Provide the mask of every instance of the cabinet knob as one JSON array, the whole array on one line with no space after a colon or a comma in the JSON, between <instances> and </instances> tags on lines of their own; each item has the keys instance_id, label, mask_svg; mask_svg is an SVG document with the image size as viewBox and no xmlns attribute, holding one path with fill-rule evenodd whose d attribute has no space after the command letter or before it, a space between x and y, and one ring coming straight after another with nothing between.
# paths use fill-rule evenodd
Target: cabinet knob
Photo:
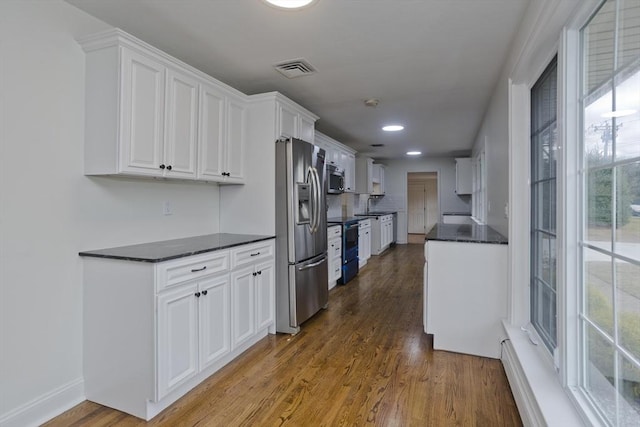
<instances>
[{"instance_id":1,"label":"cabinet knob","mask_svg":"<svg viewBox=\"0 0 640 427\"><path fill-rule=\"evenodd\" d=\"M170 165L169 165L165 168L168 170L172 170L172 166Z\"/></svg>"},{"instance_id":2,"label":"cabinet knob","mask_svg":"<svg viewBox=\"0 0 640 427\"><path fill-rule=\"evenodd\" d=\"M258 274L255 272L253 272L252 275L255 276Z\"/></svg>"},{"instance_id":3,"label":"cabinet knob","mask_svg":"<svg viewBox=\"0 0 640 427\"><path fill-rule=\"evenodd\" d=\"M158 167L161 169L165 169L165 165L163 164L162 164Z\"/></svg>"},{"instance_id":4,"label":"cabinet knob","mask_svg":"<svg viewBox=\"0 0 640 427\"><path fill-rule=\"evenodd\" d=\"M206 296L208 292L207 290L203 290L202 292L203 293L201 294Z\"/></svg>"},{"instance_id":5,"label":"cabinet knob","mask_svg":"<svg viewBox=\"0 0 640 427\"><path fill-rule=\"evenodd\" d=\"M261 275L262 271L258 271L257 274L260 275Z\"/></svg>"},{"instance_id":6,"label":"cabinet knob","mask_svg":"<svg viewBox=\"0 0 640 427\"><path fill-rule=\"evenodd\" d=\"M201 294L200 292L196 292L195 295L195 296L199 298Z\"/></svg>"}]
</instances>

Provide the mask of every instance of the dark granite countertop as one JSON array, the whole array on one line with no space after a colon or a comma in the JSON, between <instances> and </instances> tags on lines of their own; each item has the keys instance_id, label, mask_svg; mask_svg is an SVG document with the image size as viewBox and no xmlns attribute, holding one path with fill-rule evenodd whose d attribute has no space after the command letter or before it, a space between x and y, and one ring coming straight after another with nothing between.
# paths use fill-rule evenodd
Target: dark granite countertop
<instances>
[{"instance_id":1,"label":"dark granite countertop","mask_svg":"<svg viewBox=\"0 0 640 427\"><path fill-rule=\"evenodd\" d=\"M454 242L475 243L504 244L508 244L508 239L490 227L485 225L469 224L449 224L437 223L428 233L425 240L448 241Z\"/></svg>"},{"instance_id":2,"label":"dark granite countertop","mask_svg":"<svg viewBox=\"0 0 640 427\"><path fill-rule=\"evenodd\" d=\"M375 211L377 212L372 212L360 214L355 214L356 216L363 217L376 217L376 218L381 216L397 214L397 211Z\"/></svg>"},{"instance_id":3,"label":"dark granite countertop","mask_svg":"<svg viewBox=\"0 0 640 427\"><path fill-rule=\"evenodd\" d=\"M346 224L360 221L364 218L352 216L345 216L343 217L331 217L327 218L327 223L330 224Z\"/></svg>"},{"instance_id":4,"label":"dark granite countertop","mask_svg":"<svg viewBox=\"0 0 640 427\"><path fill-rule=\"evenodd\" d=\"M245 244L257 242L274 238L275 236L252 235L219 233L206 235L162 241L111 248L79 252L80 256L107 258L141 262L155 263L228 248Z\"/></svg>"},{"instance_id":5,"label":"dark granite countertop","mask_svg":"<svg viewBox=\"0 0 640 427\"><path fill-rule=\"evenodd\" d=\"M447 215L464 216L471 216L471 213L467 212L443 212L442 215Z\"/></svg>"}]
</instances>

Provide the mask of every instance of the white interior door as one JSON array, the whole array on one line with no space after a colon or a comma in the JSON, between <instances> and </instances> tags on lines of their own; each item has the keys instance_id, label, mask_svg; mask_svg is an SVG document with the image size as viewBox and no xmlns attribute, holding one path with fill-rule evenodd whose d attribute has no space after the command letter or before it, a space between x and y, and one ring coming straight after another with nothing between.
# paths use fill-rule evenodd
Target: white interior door
<instances>
[{"instance_id":1,"label":"white interior door","mask_svg":"<svg viewBox=\"0 0 640 427\"><path fill-rule=\"evenodd\" d=\"M425 203L426 207L425 224L425 229L427 233L439 220L439 208L438 204L437 183L437 179L430 179L425 181Z\"/></svg>"},{"instance_id":2,"label":"white interior door","mask_svg":"<svg viewBox=\"0 0 640 427\"><path fill-rule=\"evenodd\" d=\"M408 233L425 233L426 198L425 189L425 184L421 183L410 183L408 186Z\"/></svg>"}]
</instances>

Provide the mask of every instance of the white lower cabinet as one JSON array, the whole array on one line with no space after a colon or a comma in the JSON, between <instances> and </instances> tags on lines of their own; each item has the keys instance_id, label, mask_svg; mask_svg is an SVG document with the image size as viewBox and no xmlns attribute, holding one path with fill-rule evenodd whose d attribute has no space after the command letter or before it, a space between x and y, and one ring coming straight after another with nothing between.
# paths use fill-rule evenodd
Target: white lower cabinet
<instances>
[{"instance_id":1,"label":"white lower cabinet","mask_svg":"<svg viewBox=\"0 0 640 427\"><path fill-rule=\"evenodd\" d=\"M327 230L328 254L328 290L332 289L336 286L337 282L342 276L342 226L340 225L329 226Z\"/></svg>"},{"instance_id":2,"label":"white lower cabinet","mask_svg":"<svg viewBox=\"0 0 640 427\"><path fill-rule=\"evenodd\" d=\"M379 255L387 249L391 244L393 240L393 234L394 222L393 215L383 215L372 219L372 236L371 251L373 255Z\"/></svg>"},{"instance_id":3,"label":"white lower cabinet","mask_svg":"<svg viewBox=\"0 0 640 427\"><path fill-rule=\"evenodd\" d=\"M275 289L274 240L269 240L158 263L151 263L98 258L84 258L84 359L85 393L88 400L123 411L146 420L150 419L269 333L275 333Z\"/></svg>"},{"instance_id":4,"label":"white lower cabinet","mask_svg":"<svg viewBox=\"0 0 640 427\"><path fill-rule=\"evenodd\" d=\"M361 268L367 264L368 260L371 256L371 219L367 219L359 222L358 250L359 268Z\"/></svg>"},{"instance_id":5,"label":"white lower cabinet","mask_svg":"<svg viewBox=\"0 0 640 427\"><path fill-rule=\"evenodd\" d=\"M197 282L164 293L157 297L158 323L157 353L158 358L157 375L158 399L162 398L178 386L196 375L199 370L198 361L199 338L198 333L198 308L199 302L195 296L198 288Z\"/></svg>"}]
</instances>

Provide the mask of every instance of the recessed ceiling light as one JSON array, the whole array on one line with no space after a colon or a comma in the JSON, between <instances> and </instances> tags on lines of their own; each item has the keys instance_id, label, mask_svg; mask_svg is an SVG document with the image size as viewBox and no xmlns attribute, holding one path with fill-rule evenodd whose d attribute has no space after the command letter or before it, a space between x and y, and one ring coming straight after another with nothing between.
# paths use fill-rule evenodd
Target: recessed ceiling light
<instances>
[{"instance_id":1,"label":"recessed ceiling light","mask_svg":"<svg viewBox=\"0 0 640 427\"><path fill-rule=\"evenodd\" d=\"M624 109L626 110L622 110L612 111L601 114L601 117L608 118L614 118L628 116L634 114L638 110L630 109Z\"/></svg>"},{"instance_id":2,"label":"recessed ceiling light","mask_svg":"<svg viewBox=\"0 0 640 427\"><path fill-rule=\"evenodd\" d=\"M423 153L419 151L408 151L406 154L410 156L415 156L420 155Z\"/></svg>"},{"instance_id":3,"label":"recessed ceiling light","mask_svg":"<svg viewBox=\"0 0 640 427\"><path fill-rule=\"evenodd\" d=\"M289 10L302 8L309 5L318 0L263 0L272 5L284 9L289 9Z\"/></svg>"},{"instance_id":4,"label":"recessed ceiling light","mask_svg":"<svg viewBox=\"0 0 640 427\"><path fill-rule=\"evenodd\" d=\"M387 125L382 128L382 130L390 132L396 131L400 131L404 129L404 126L400 125Z\"/></svg>"}]
</instances>

